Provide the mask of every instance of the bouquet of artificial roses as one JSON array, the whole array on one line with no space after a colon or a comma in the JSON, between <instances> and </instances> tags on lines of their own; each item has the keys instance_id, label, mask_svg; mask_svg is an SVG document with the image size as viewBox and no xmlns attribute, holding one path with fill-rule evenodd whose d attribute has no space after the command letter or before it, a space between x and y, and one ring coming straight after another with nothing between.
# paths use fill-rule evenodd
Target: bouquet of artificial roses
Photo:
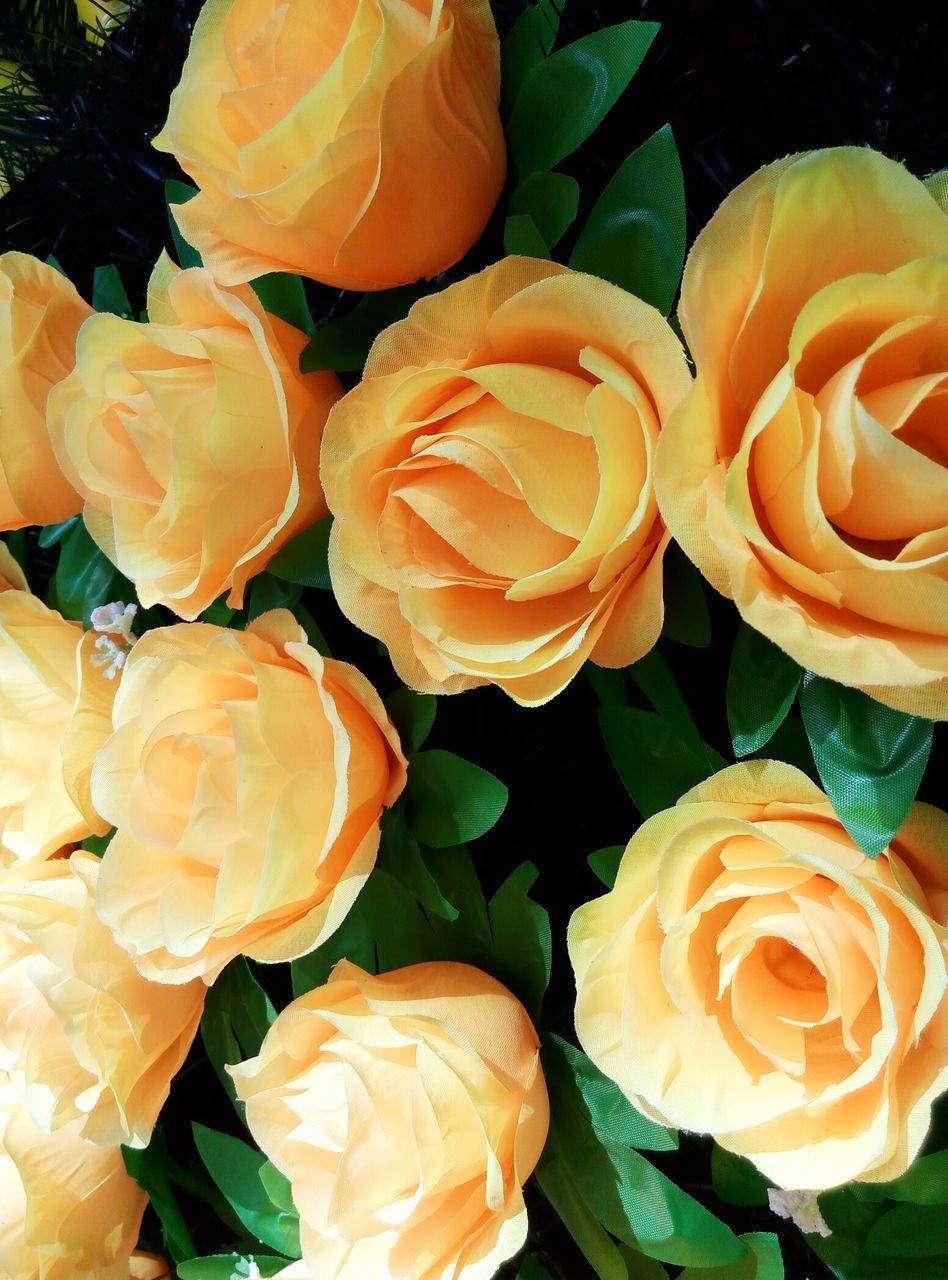
<instances>
[{"instance_id":1,"label":"bouquet of artificial roses","mask_svg":"<svg viewBox=\"0 0 948 1280\"><path fill-rule=\"evenodd\" d=\"M276 1275L292 1280L695 1279L793 1280L792 1258L845 1280L941 1274L948 1159L937 1101L948 1085L948 815L919 799L937 722L948 718L948 187L872 150L842 145L777 159L734 188L685 254L683 171L669 127L637 146L580 221L580 187L564 166L617 102L657 36L655 24L629 20L559 41L560 7L538 0L499 38L489 0L205 0L157 146L196 184L168 183L174 252L158 255L141 310L110 268L99 270L91 306L54 263L14 250L0 254L0 806L0 1275L7 1280L226 1280ZM493 761L462 709L476 702L488 740L513 700L518 726L571 697L575 720L554 723L561 753L601 749L629 794L621 844L522 851L530 805L606 807L611 774L592 795L537 789L505 783L441 742ZM676 679L677 645L727 713L727 758L712 745ZM712 632L705 583L740 615L725 689L705 651ZM91 33L101 47L127 16L113 7Z\"/></svg>"}]
</instances>

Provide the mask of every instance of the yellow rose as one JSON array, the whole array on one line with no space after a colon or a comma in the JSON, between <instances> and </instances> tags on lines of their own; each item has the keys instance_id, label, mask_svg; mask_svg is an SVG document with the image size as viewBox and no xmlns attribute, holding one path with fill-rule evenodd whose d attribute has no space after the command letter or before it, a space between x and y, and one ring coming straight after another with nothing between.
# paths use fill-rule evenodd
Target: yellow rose
<instances>
[{"instance_id":1,"label":"yellow rose","mask_svg":"<svg viewBox=\"0 0 948 1280\"><path fill-rule=\"evenodd\" d=\"M38 1129L17 1101L10 1085L0 1077L0 1274L7 1280L122 1280L150 1274L130 1266L130 1256L136 1242L147 1197L127 1173L120 1148L101 1148L80 1138L78 1121L47 1135Z\"/></svg>"},{"instance_id":2,"label":"yellow rose","mask_svg":"<svg viewBox=\"0 0 948 1280\"><path fill-rule=\"evenodd\" d=\"M918 1152L929 1124L932 1101L948 1086L948 1006L945 951L948 902L948 815L918 803L887 850L872 862L852 842L823 793L803 773L776 761L756 761L723 770L644 823L627 846L613 891L575 911L567 941L577 980L576 1029L585 1051L643 1112L665 1124L711 1134L724 1148L749 1158L771 1181L784 1188L822 1190L854 1179L885 1182L905 1171Z\"/></svg>"},{"instance_id":3,"label":"yellow rose","mask_svg":"<svg viewBox=\"0 0 948 1280\"><path fill-rule=\"evenodd\" d=\"M329 567L340 608L356 625L385 641L400 678L417 690L451 693L493 682L524 706L542 704L564 688L586 659L615 668L638 660L655 644L662 626L662 560L667 539L652 490L652 456L661 425L691 384L681 345L659 312L615 286L549 262L509 257L471 278L417 303L407 318L381 333L370 352L363 381L334 407L324 437L320 471L334 519Z\"/></svg>"},{"instance_id":4,"label":"yellow rose","mask_svg":"<svg viewBox=\"0 0 948 1280\"><path fill-rule=\"evenodd\" d=\"M153 145L174 155L200 189L199 195L172 210L180 228L218 280L233 285L275 270L296 272L344 289L381 289L432 276L458 260L480 235L500 194L505 174L505 144L498 113L500 74L498 40L488 0L343 0L329 5L306 0L208 0L197 19L181 82L172 95L168 121Z\"/></svg>"},{"instance_id":5,"label":"yellow rose","mask_svg":"<svg viewBox=\"0 0 948 1280\"><path fill-rule=\"evenodd\" d=\"M756 173L730 195L695 242L684 273L679 317L697 367L696 385L664 429L656 458L656 487L661 511L674 536L716 589L733 598L742 616L804 666L910 713L936 719L948 718L948 472L945 465L945 397L948 374L948 218L923 185L896 163L866 149L842 148L789 157Z\"/></svg>"},{"instance_id":6,"label":"yellow rose","mask_svg":"<svg viewBox=\"0 0 948 1280\"><path fill-rule=\"evenodd\" d=\"M538 1161L548 1130L548 1105L536 1033L522 1005L497 981L468 965L433 961L373 977L345 960L336 967L328 983L294 1001L278 1017L263 1041L259 1056L230 1069L254 1139L289 1181L299 1214L303 1264L294 1274L329 1280L364 1280L395 1275L408 1280L487 1280L526 1240L527 1222L521 1188Z\"/></svg>"},{"instance_id":7,"label":"yellow rose","mask_svg":"<svg viewBox=\"0 0 948 1280\"><path fill-rule=\"evenodd\" d=\"M85 501L84 522L101 549L135 585L143 605L163 604L192 620L224 590L232 607L241 606L245 585L288 539L326 512L317 474L319 441L329 407L341 390L334 374L299 374L298 359L307 337L264 310L250 288L224 291L201 268L179 271L163 255L149 285L149 323L143 324L102 313L84 323L78 339L76 368L50 399L50 430L60 464Z\"/></svg>"},{"instance_id":8,"label":"yellow rose","mask_svg":"<svg viewBox=\"0 0 948 1280\"><path fill-rule=\"evenodd\" d=\"M80 511L83 502L60 469L53 452L47 428L47 402L51 389L74 369L76 338L81 325L93 312L62 273L27 254L12 251L0 255L0 529L58 522Z\"/></svg>"},{"instance_id":9,"label":"yellow rose","mask_svg":"<svg viewBox=\"0 0 948 1280\"><path fill-rule=\"evenodd\" d=\"M95 893L100 864L95 856L77 851L67 858L0 869L0 1066L7 1072L36 1123L46 1132L80 1119L82 1138L104 1145L146 1147L174 1075L184 1061L199 1026L206 988L198 979L182 986L159 986L144 979L95 913Z\"/></svg>"},{"instance_id":10,"label":"yellow rose","mask_svg":"<svg viewBox=\"0 0 948 1280\"><path fill-rule=\"evenodd\" d=\"M405 784L405 764L396 733L375 690L351 665L323 658L307 644L305 634L288 611L280 610L258 617L244 633L201 623L151 630L132 648L115 701L113 734L96 758L91 788L97 805L118 829L104 855L97 893L97 911L148 979L179 984L200 975L209 985L229 960L241 953L263 961L285 961L314 949L340 925L375 863L382 807L392 804Z\"/></svg>"},{"instance_id":11,"label":"yellow rose","mask_svg":"<svg viewBox=\"0 0 948 1280\"><path fill-rule=\"evenodd\" d=\"M59 852L64 846L92 834L105 834L110 826L96 811L88 791L94 755L110 732L110 712L115 686L95 664L95 635L68 621L27 591L9 589L0 592L0 718L4 730L0 742L0 850L16 858L46 858Z\"/></svg>"}]
</instances>

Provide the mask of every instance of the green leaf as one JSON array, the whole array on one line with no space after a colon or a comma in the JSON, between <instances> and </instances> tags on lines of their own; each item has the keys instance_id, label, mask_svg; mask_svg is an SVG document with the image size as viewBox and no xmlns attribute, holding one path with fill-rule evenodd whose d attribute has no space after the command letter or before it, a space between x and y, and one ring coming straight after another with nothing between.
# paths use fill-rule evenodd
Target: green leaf
<instances>
[{"instance_id":1,"label":"green leaf","mask_svg":"<svg viewBox=\"0 0 948 1280\"><path fill-rule=\"evenodd\" d=\"M681 277L686 245L686 216L683 173L672 129L666 124L627 158L618 169L587 218L569 263L572 268L604 278L645 300L665 315L670 314Z\"/></svg>"},{"instance_id":2,"label":"green leaf","mask_svg":"<svg viewBox=\"0 0 948 1280\"><path fill-rule=\"evenodd\" d=\"M232 1101L237 1101L233 1082L225 1067L255 1056L267 1031L275 1018L276 1012L270 1000L251 972L246 958L238 957L228 964L208 992L200 1026L202 1039L211 1064Z\"/></svg>"},{"instance_id":3,"label":"green leaf","mask_svg":"<svg viewBox=\"0 0 948 1280\"><path fill-rule=\"evenodd\" d=\"M462 844L477 838L493 827L503 813L508 797L507 787L490 773L450 752L435 749L415 754L410 763L406 793L408 826L417 839L436 848Z\"/></svg>"},{"instance_id":4,"label":"green leaf","mask_svg":"<svg viewBox=\"0 0 948 1280\"><path fill-rule=\"evenodd\" d=\"M732 653L727 685L727 713L735 755L741 757L760 751L770 740L787 715L797 695L803 673L798 664L768 639L743 621L739 628Z\"/></svg>"},{"instance_id":5,"label":"green leaf","mask_svg":"<svg viewBox=\"0 0 948 1280\"><path fill-rule=\"evenodd\" d=\"M540 0L524 10L513 25L502 43L501 52L502 113L506 119L528 72L550 54L558 32L565 0Z\"/></svg>"},{"instance_id":6,"label":"green leaf","mask_svg":"<svg viewBox=\"0 0 948 1280\"><path fill-rule=\"evenodd\" d=\"M746 1256L734 1263L714 1268L696 1267L687 1267L680 1274L677 1280L783 1280L785 1273L778 1237L770 1233L757 1232L744 1234L740 1238L748 1250Z\"/></svg>"},{"instance_id":7,"label":"green leaf","mask_svg":"<svg viewBox=\"0 0 948 1280\"><path fill-rule=\"evenodd\" d=\"M241 1221L253 1237L286 1256L298 1257L300 1253L298 1217L277 1208L271 1201L260 1179L260 1171L266 1162L262 1154L238 1139L215 1131L195 1122L192 1127L197 1148L211 1176Z\"/></svg>"},{"instance_id":8,"label":"green leaf","mask_svg":"<svg viewBox=\"0 0 948 1280\"><path fill-rule=\"evenodd\" d=\"M526 177L513 192L508 203L508 227L519 214L529 217L545 248L553 249L576 218L580 194L579 185L574 178L560 172L534 172ZM505 246L510 254L518 251L507 246L505 232Z\"/></svg>"},{"instance_id":9,"label":"green leaf","mask_svg":"<svg viewBox=\"0 0 948 1280\"><path fill-rule=\"evenodd\" d=\"M544 995L549 984L552 964L552 936L548 913L541 905L527 896L539 873L531 862L523 862L508 878L491 899L488 910L498 968L534 1019L538 1020Z\"/></svg>"},{"instance_id":10,"label":"green leaf","mask_svg":"<svg viewBox=\"0 0 948 1280\"><path fill-rule=\"evenodd\" d=\"M510 113L507 131L508 148L513 165L522 173L552 169L582 144L597 128L633 78L659 28L657 23L629 21L597 30L535 63L526 74Z\"/></svg>"},{"instance_id":11,"label":"green leaf","mask_svg":"<svg viewBox=\"0 0 948 1280\"><path fill-rule=\"evenodd\" d=\"M198 194L197 189L179 181L167 180L164 187L170 227L179 266L184 269L202 265L202 260L198 251L185 239L177 225L171 206L184 204Z\"/></svg>"},{"instance_id":12,"label":"green leaf","mask_svg":"<svg viewBox=\"0 0 948 1280\"><path fill-rule=\"evenodd\" d=\"M402 747L406 755L412 755L420 749L433 728L437 707L437 699L434 695L418 693L407 688L399 688L385 700L385 706L398 732Z\"/></svg>"},{"instance_id":13,"label":"green leaf","mask_svg":"<svg viewBox=\"0 0 948 1280\"><path fill-rule=\"evenodd\" d=\"M96 856L101 858L115 833L115 827L102 836L91 835L87 837L81 842L80 847L84 850L92 853Z\"/></svg>"},{"instance_id":14,"label":"green leaf","mask_svg":"<svg viewBox=\"0 0 948 1280\"><path fill-rule=\"evenodd\" d=\"M119 272L115 265L97 266L94 273L92 304L96 311L114 314L124 318L131 318L133 314L132 307Z\"/></svg>"},{"instance_id":15,"label":"green leaf","mask_svg":"<svg viewBox=\"0 0 948 1280\"><path fill-rule=\"evenodd\" d=\"M327 515L303 530L277 552L266 568L273 577L303 586L331 590L328 562L328 546L333 516Z\"/></svg>"},{"instance_id":16,"label":"green leaf","mask_svg":"<svg viewBox=\"0 0 948 1280\"><path fill-rule=\"evenodd\" d=\"M255 1264L261 1277L272 1277L290 1264L292 1259L260 1254L243 1255L235 1253L221 1255L211 1255L178 1263L176 1270L178 1280L231 1280L251 1276L251 1264Z\"/></svg>"},{"instance_id":17,"label":"green leaf","mask_svg":"<svg viewBox=\"0 0 948 1280\"><path fill-rule=\"evenodd\" d=\"M706 648L711 642L711 624L701 574L675 543L667 549L663 567L664 620L662 635L679 643L698 648Z\"/></svg>"},{"instance_id":18,"label":"green leaf","mask_svg":"<svg viewBox=\"0 0 948 1280\"><path fill-rule=\"evenodd\" d=\"M310 611L298 603L293 609L294 615L306 633L308 644L324 657L331 657L331 651L328 643Z\"/></svg>"},{"instance_id":19,"label":"green leaf","mask_svg":"<svg viewBox=\"0 0 948 1280\"><path fill-rule=\"evenodd\" d=\"M881 1216L869 1231L866 1247L869 1254L906 1258L938 1257L943 1260L948 1257L948 1217L942 1204L929 1204L921 1205L905 1202L897 1205Z\"/></svg>"},{"instance_id":20,"label":"green leaf","mask_svg":"<svg viewBox=\"0 0 948 1280\"><path fill-rule=\"evenodd\" d=\"M601 705L615 705L624 706L628 704L628 698L624 670L600 668L588 660L584 665L583 669Z\"/></svg>"},{"instance_id":21,"label":"green leaf","mask_svg":"<svg viewBox=\"0 0 948 1280\"><path fill-rule=\"evenodd\" d=\"M628 1270L629 1280L668 1280L668 1274L661 1262L624 1245L620 1247L620 1252L626 1264Z\"/></svg>"},{"instance_id":22,"label":"green leaf","mask_svg":"<svg viewBox=\"0 0 948 1280\"><path fill-rule=\"evenodd\" d=\"M603 848L588 855L587 862L594 873L609 890L614 886L622 856L625 851L626 846L618 845Z\"/></svg>"},{"instance_id":23,"label":"green leaf","mask_svg":"<svg viewBox=\"0 0 948 1280\"><path fill-rule=\"evenodd\" d=\"M61 522L45 526L40 529L37 540L40 547L45 549L56 545L80 520L80 516L75 515Z\"/></svg>"},{"instance_id":24,"label":"green leaf","mask_svg":"<svg viewBox=\"0 0 948 1280\"><path fill-rule=\"evenodd\" d=\"M792 765L808 775L813 781L819 781L808 737L801 721L792 714L787 716L760 754L768 758L781 760Z\"/></svg>"},{"instance_id":25,"label":"green leaf","mask_svg":"<svg viewBox=\"0 0 948 1280\"><path fill-rule=\"evenodd\" d=\"M594 1126L590 1106L558 1042L548 1037L545 1042L543 1062L551 1100L551 1129L561 1161L567 1166L569 1180L588 1208L594 1210L597 1223L626 1244L646 1255L683 1266L723 1266L745 1257L747 1249L725 1224L656 1169L647 1159L616 1136Z\"/></svg>"},{"instance_id":26,"label":"green leaf","mask_svg":"<svg viewBox=\"0 0 948 1280\"><path fill-rule=\"evenodd\" d=\"M302 281L298 275L281 272L272 272L251 280L251 286L267 312L283 320L295 328L311 335L314 327Z\"/></svg>"},{"instance_id":27,"label":"green leaf","mask_svg":"<svg viewBox=\"0 0 948 1280\"><path fill-rule=\"evenodd\" d=\"M712 772L725 766L726 761L702 740L687 703L662 656L654 647L647 655L626 669L628 673L647 698L668 727L702 759L710 766Z\"/></svg>"},{"instance_id":28,"label":"green leaf","mask_svg":"<svg viewBox=\"0 0 948 1280\"><path fill-rule=\"evenodd\" d=\"M264 572L256 576L252 581L247 609L248 622L271 610L281 608L293 610L298 603L302 590L300 585L287 582L268 572Z\"/></svg>"},{"instance_id":29,"label":"green leaf","mask_svg":"<svg viewBox=\"0 0 948 1280\"><path fill-rule=\"evenodd\" d=\"M706 747L700 755L678 736L659 715L648 711L611 705L599 707L599 717L605 745L620 778L634 803L645 818L675 804L682 794L708 777L719 767L711 763L710 748Z\"/></svg>"},{"instance_id":30,"label":"green leaf","mask_svg":"<svg viewBox=\"0 0 948 1280\"><path fill-rule=\"evenodd\" d=\"M940 1150L916 1159L904 1175L887 1183L853 1183L852 1192L862 1198L874 1200L889 1199L927 1205L948 1204L948 1150Z\"/></svg>"},{"instance_id":31,"label":"green leaf","mask_svg":"<svg viewBox=\"0 0 948 1280\"><path fill-rule=\"evenodd\" d=\"M294 999L325 984L335 964L344 957L368 972L377 972L375 937L364 900L365 888L337 931L321 946L309 954L291 962L292 987Z\"/></svg>"},{"instance_id":32,"label":"green leaf","mask_svg":"<svg viewBox=\"0 0 948 1280\"><path fill-rule=\"evenodd\" d=\"M523 1258L516 1280L553 1280L552 1276L535 1255L528 1255Z\"/></svg>"},{"instance_id":33,"label":"green leaf","mask_svg":"<svg viewBox=\"0 0 948 1280\"><path fill-rule=\"evenodd\" d=\"M211 623L218 626L225 627L230 624L237 611L226 604L226 593L217 598L201 615L201 621Z\"/></svg>"},{"instance_id":34,"label":"green leaf","mask_svg":"<svg viewBox=\"0 0 948 1280\"><path fill-rule=\"evenodd\" d=\"M550 248L530 214L517 214L507 217L504 232L504 250L509 255L519 255L541 259L550 259Z\"/></svg>"},{"instance_id":35,"label":"green leaf","mask_svg":"<svg viewBox=\"0 0 948 1280\"><path fill-rule=\"evenodd\" d=\"M121 575L93 541L82 522L78 522L62 538L59 560L53 582L59 609L68 618L81 620L88 628L92 609L116 599L135 601L134 589Z\"/></svg>"},{"instance_id":36,"label":"green leaf","mask_svg":"<svg viewBox=\"0 0 948 1280\"><path fill-rule=\"evenodd\" d=\"M459 911L442 893L426 862L419 844L407 831L402 806L384 813L381 824L382 830L379 864L430 913L452 922L458 919Z\"/></svg>"},{"instance_id":37,"label":"green leaf","mask_svg":"<svg viewBox=\"0 0 948 1280\"><path fill-rule=\"evenodd\" d=\"M300 356L300 369L303 373L324 370L333 370L339 372L356 372L362 370L370 347L381 330L406 316L413 303L438 287L430 283L420 283L365 295L348 314L320 326Z\"/></svg>"},{"instance_id":38,"label":"green leaf","mask_svg":"<svg viewBox=\"0 0 948 1280\"><path fill-rule=\"evenodd\" d=\"M541 1160L535 1172L537 1183L592 1268L599 1280L628 1280L628 1272L625 1261L614 1242L600 1224L596 1215L591 1211L579 1189L572 1173L560 1140L554 1128L550 1134Z\"/></svg>"},{"instance_id":39,"label":"green leaf","mask_svg":"<svg viewBox=\"0 0 948 1280\"><path fill-rule=\"evenodd\" d=\"M582 1097L593 1127L602 1138L638 1149L661 1151L678 1150L678 1140L676 1132L657 1123L644 1115L631 1104L616 1084L603 1074L581 1050L555 1035L548 1037L547 1054L558 1052L564 1060Z\"/></svg>"},{"instance_id":40,"label":"green leaf","mask_svg":"<svg viewBox=\"0 0 948 1280\"><path fill-rule=\"evenodd\" d=\"M801 711L819 776L839 818L856 843L872 859L879 855L901 826L914 799L930 753L933 734L932 722L896 711L858 691L805 672L800 695Z\"/></svg>"},{"instance_id":41,"label":"green leaf","mask_svg":"<svg viewBox=\"0 0 948 1280\"><path fill-rule=\"evenodd\" d=\"M290 1180L268 1161L261 1166L259 1173L260 1180L271 1202L278 1208L291 1214L296 1212Z\"/></svg>"},{"instance_id":42,"label":"green leaf","mask_svg":"<svg viewBox=\"0 0 948 1280\"><path fill-rule=\"evenodd\" d=\"M711 1159L711 1175L715 1194L725 1202L744 1207L767 1205L769 1183L751 1162L715 1144Z\"/></svg>"},{"instance_id":43,"label":"green leaf","mask_svg":"<svg viewBox=\"0 0 948 1280\"><path fill-rule=\"evenodd\" d=\"M148 1195L151 1204L161 1224L164 1235L165 1247L175 1262L194 1257L196 1249L183 1214L180 1209L170 1184L166 1167L166 1153L160 1132L156 1131L149 1146L143 1149L121 1148L124 1161L128 1173Z\"/></svg>"}]
</instances>

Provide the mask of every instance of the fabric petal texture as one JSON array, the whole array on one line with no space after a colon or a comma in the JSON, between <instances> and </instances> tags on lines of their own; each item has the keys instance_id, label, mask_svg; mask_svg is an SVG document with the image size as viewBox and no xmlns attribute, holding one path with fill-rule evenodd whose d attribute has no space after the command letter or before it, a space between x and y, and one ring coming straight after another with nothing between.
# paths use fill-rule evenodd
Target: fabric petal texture
<instances>
[{"instance_id":1,"label":"fabric petal texture","mask_svg":"<svg viewBox=\"0 0 948 1280\"><path fill-rule=\"evenodd\" d=\"M92 780L94 802L117 829L104 854L97 890L97 911L146 979L185 984L198 976L210 985L229 960L241 953L268 962L288 960L314 949L340 925L375 863L381 814L405 786L405 760L394 728L374 688L349 665L318 655L289 611L277 610L259 617L243 632L200 623L153 629L135 644L124 670L113 713L114 732L96 757Z\"/></svg>"},{"instance_id":2,"label":"fabric petal texture","mask_svg":"<svg viewBox=\"0 0 948 1280\"><path fill-rule=\"evenodd\" d=\"M694 387L669 419L656 449L655 480L660 510L672 534L716 589L733 598L743 617L807 669L864 691L895 709L932 719L948 719L948 474L944 465L948 394L948 218L920 181L880 154L857 148L836 148L787 158L762 170L732 192L693 245L683 280L679 318L698 370Z\"/></svg>"},{"instance_id":3,"label":"fabric petal texture","mask_svg":"<svg viewBox=\"0 0 948 1280\"><path fill-rule=\"evenodd\" d=\"M255 1139L289 1181L300 1216L303 1263L287 1276L321 1276L328 1280L364 1280L368 1276L399 1275L408 1280L488 1280L525 1242L527 1226L521 1188L539 1158L548 1128L548 1104L536 1033L520 1003L494 979L464 963L430 962L373 976L342 960L326 984L289 1004L272 1026L257 1057L230 1069Z\"/></svg>"},{"instance_id":4,"label":"fabric petal texture","mask_svg":"<svg viewBox=\"0 0 948 1280\"><path fill-rule=\"evenodd\" d=\"M625 849L613 891L574 912L567 941L577 981L576 1030L586 1052L643 1112L667 1125L711 1134L722 1146L751 1160L771 1181L784 1188L822 1190L853 1180L887 1181L903 1173L918 1153L927 1132L934 1100L948 1087L946 961L948 815L918 803L886 851L873 862L854 845L822 792L802 773L778 761L756 761L723 770L644 823Z\"/></svg>"},{"instance_id":5,"label":"fabric petal texture","mask_svg":"<svg viewBox=\"0 0 948 1280\"><path fill-rule=\"evenodd\" d=\"M501 192L506 170L505 142L498 112L500 73L498 38L488 0L334 0L324 3L241 0L208 0L198 18L180 83L172 95L168 120L153 145L174 155L200 188L193 200L172 207L179 226L218 280L232 286L272 271L293 271L341 289L382 290L433 275L455 263L479 237Z\"/></svg>"},{"instance_id":6,"label":"fabric petal texture","mask_svg":"<svg viewBox=\"0 0 948 1280\"><path fill-rule=\"evenodd\" d=\"M454 692L493 682L522 705L538 705L558 693L588 658L612 667L631 664L654 645L662 626L661 563L667 541L652 486L653 457L662 424L692 383L681 346L660 313L615 286L543 260L509 258L415 305L406 319L380 334L368 356L363 381L333 408L324 437L320 473L334 521L330 542L330 570L337 599L350 620L386 643L395 668L407 685L425 692Z\"/></svg>"}]
</instances>

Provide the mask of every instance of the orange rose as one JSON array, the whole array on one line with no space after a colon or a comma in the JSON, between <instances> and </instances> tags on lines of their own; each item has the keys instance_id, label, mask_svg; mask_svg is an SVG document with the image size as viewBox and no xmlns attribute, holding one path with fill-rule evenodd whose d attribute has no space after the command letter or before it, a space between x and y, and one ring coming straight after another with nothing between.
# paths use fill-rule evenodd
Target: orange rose
<instances>
[{"instance_id":1,"label":"orange rose","mask_svg":"<svg viewBox=\"0 0 948 1280\"><path fill-rule=\"evenodd\" d=\"M101 1148L80 1138L78 1120L48 1136L40 1131L17 1101L9 1084L0 1077L0 1274L7 1280L129 1280L129 1276L149 1275L129 1265L147 1198L127 1172L120 1148Z\"/></svg>"},{"instance_id":2,"label":"orange rose","mask_svg":"<svg viewBox=\"0 0 948 1280\"><path fill-rule=\"evenodd\" d=\"M46 1132L79 1119L81 1137L103 1145L146 1147L176 1070L182 1065L199 1026L206 989L200 981L173 987L147 983L95 913L95 892L100 863L94 855L76 852L69 858L0 869L0 1066L7 1072L36 1123Z\"/></svg>"},{"instance_id":3,"label":"orange rose","mask_svg":"<svg viewBox=\"0 0 948 1280\"><path fill-rule=\"evenodd\" d=\"M47 402L51 388L74 369L76 339L80 326L93 312L62 273L27 254L11 251L0 255L0 529L62 521L80 511L83 502L61 471L52 451L47 424Z\"/></svg>"},{"instance_id":4,"label":"orange rose","mask_svg":"<svg viewBox=\"0 0 948 1280\"><path fill-rule=\"evenodd\" d=\"M28 592L9 588L0 592L0 717L4 730L0 746L0 851L17 858L44 858L57 853L64 846L92 834L104 834L110 827L98 814L89 794L89 782L95 754L110 732L110 712L115 686L96 665L95 636L64 618Z\"/></svg>"},{"instance_id":5,"label":"orange rose","mask_svg":"<svg viewBox=\"0 0 948 1280\"><path fill-rule=\"evenodd\" d=\"M316 472L319 442L328 409L341 390L334 374L301 375L297 370L305 335L265 312L250 288L225 292L201 268L179 271L163 255L149 285L149 324L141 324L103 313L88 320L79 334L76 369L50 399L50 427L60 464L85 500L84 523L105 554L134 582L143 605L163 604L192 620L224 590L232 607L241 606L245 585L293 535L326 512Z\"/></svg>"},{"instance_id":6,"label":"orange rose","mask_svg":"<svg viewBox=\"0 0 948 1280\"><path fill-rule=\"evenodd\" d=\"M262 615L243 633L201 623L149 630L131 651L114 705L114 733L96 758L91 788L97 804L118 829L104 855L97 893L97 911L148 979L179 984L199 975L209 984L238 953L265 961L284 961L314 949L340 925L376 861L381 810L395 800L405 783L405 763L395 731L375 690L352 666L319 656L289 612L281 610Z\"/></svg>"},{"instance_id":7,"label":"orange rose","mask_svg":"<svg viewBox=\"0 0 948 1280\"><path fill-rule=\"evenodd\" d=\"M334 407L324 438L320 469L328 503L336 518L330 543L330 570L339 606L356 625L385 641L398 674L415 689L449 693L494 682L524 706L542 704L564 688L587 658L608 667L622 667L647 653L662 629L662 559L667 539L652 490L652 457L661 424L686 392L691 382L680 344L658 311L612 285L546 261L510 258L415 305L406 319L380 334L370 353L363 382Z\"/></svg>"},{"instance_id":8,"label":"orange rose","mask_svg":"<svg viewBox=\"0 0 948 1280\"><path fill-rule=\"evenodd\" d=\"M168 121L153 145L174 155L201 190L195 198L172 209L181 229L219 281L232 285L275 270L297 272L344 289L378 290L433 275L457 261L480 235L501 191L505 174L505 146L498 110L500 72L497 36L488 0L342 0L329 6L306 0L210 0L199 15L181 82L172 96Z\"/></svg>"},{"instance_id":9,"label":"orange rose","mask_svg":"<svg viewBox=\"0 0 948 1280\"><path fill-rule=\"evenodd\" d=\"M644 823L628 845L612 892L578 909L569 926L568 945L577 980L576 1031L586 1052L643 1112L665 1124L712 1134L721 1145L748 1158L782 1188L820 1190L852 1180L885 1181L904 1173L923 1143L934 1099L948 1086L948 1005L945 951L948 914L948 815L918 803L887 850L872 862L852 842L823 793L803 773L776 761L756 761L723 770Z\"/></svg>"},{"instance_id":10,"label":"orange rose","mask_svg":"<svg viewBox=\"0 0 948 1280\"><path fill-rule=\"evenodd\" d=\"M397 1275L405 1280L486 1280L525 1242L527 1223L521 1188L540 1157L548 1129L548 1105L536 1033L522 1005L496 980L465 964L428 962L374 977L343 960L325 985L296 1000L277 1017L255 1058L230 1069L254 1138L290 1183L299 1216L303 1265L285 1274L345 1280Z\"/></svg>"},{"instance_id":11,"label":"orange rose","mask_svg":"<svg viewBox=\"0 0 948 1280\"><path fill-rule=\"evenodd\" d=\"M680 319L698 370L694 389L668 422L656 455L656 485L660 507L672 533L716 589L732 597L744 618L804 666L910 713L936 719L948 718L948 473L945 466L945 397L948 384L948 218L923 185L896 163L865 149L842 148L789 157L758 172L730 195L694 244L683 279Z\"/></svg>"}]
</instances>

